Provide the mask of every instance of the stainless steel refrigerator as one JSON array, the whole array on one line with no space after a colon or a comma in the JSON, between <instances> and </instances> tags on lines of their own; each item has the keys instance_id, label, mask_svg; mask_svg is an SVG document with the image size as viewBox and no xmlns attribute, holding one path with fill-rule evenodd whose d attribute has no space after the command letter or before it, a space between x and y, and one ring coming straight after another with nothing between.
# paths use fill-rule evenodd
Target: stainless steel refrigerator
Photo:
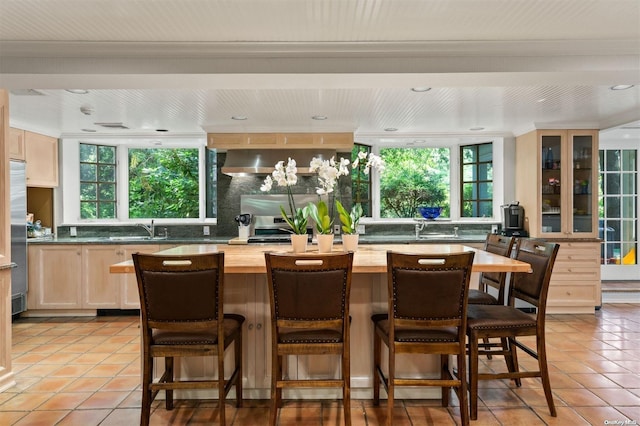
<instances>
[{"instance_id":1,"label":"stainless steel refrigerator","mask_svg":"<svg viewBox=\"0 0 640 426\"><path fill-rule=\"evenodd\" d=\"M16 161L10 161L10 197L11 219L11 259L17 266L12 269L11 284L11 297L12 315L18 314L26 310L26 296L28 288L27 275L27 252L26 193L26 186L25 163Z\"/></svg>"}]
</instances>

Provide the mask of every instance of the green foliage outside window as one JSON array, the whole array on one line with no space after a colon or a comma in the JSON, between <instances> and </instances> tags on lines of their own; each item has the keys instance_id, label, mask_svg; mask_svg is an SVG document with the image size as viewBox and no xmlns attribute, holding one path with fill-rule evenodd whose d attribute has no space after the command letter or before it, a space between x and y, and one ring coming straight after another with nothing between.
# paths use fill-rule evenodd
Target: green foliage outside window
<instances>
[{"instance_id":1,"label":"green foliage outside window","mask_svg":"<svg viewBox=\"0 0 640 426\"><path fill-rule=\"evenodd\" d=\"M379 153L386 165L385 170L380 179L380 194L381 198L380 217L385 218L408 218L419 217L418 207L425 206L443 206L442 217L450 217L449 196L450 180L449 176L450 164L450 153L448 148L382 148Z\"/></svg>"},{"instance_id":2,"label":"green foliage outside window","mask_svg":"<svg viewBox=\"0 0 640 426\"><path fill-rule=\"evenodd\" d=\"M113 219L117 217L116 208L116 147L80 143L80 219Z\"/></svg>"},{"instance_id":3,"label":"green foliage outside window","mask_svg":"<svg viewBox=\"0 0 640 426\"><path fill-rule=\"evenodd\" d=\"M129 218L199 218L199 212L198 149L173 149L155 148L153 149L129 149Z\"/></svg>"}]
</instances>

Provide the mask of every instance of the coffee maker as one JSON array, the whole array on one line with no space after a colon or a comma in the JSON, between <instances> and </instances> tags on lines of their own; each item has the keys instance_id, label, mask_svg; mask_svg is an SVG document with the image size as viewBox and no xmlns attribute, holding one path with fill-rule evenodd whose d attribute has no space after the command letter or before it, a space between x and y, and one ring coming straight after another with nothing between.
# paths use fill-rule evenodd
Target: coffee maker
<instances>
[{"instance_id":1,"label":"coffee maker","mask_svg":"<svg viewBox=\"0 0 640 426\"><path fill-rule=\"evenodd\" d=\"M528 233L524 228L524 208L520 206L518 201L515 201L510 204L503 205L501 206L502 220L502 227L501 234L507 236L524 237L528 237Z\"/></svg>"}]
</instances>

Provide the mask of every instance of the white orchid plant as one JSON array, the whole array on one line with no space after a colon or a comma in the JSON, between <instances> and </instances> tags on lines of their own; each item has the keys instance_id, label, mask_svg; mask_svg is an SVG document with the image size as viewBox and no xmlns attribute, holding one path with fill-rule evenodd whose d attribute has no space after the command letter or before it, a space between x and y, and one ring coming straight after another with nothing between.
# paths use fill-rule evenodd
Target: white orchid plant
<instances>
[{"instance_id":1,"label":"white orchid plant","mask_svg":"<svg viewBox=\"0 0 640 426\"><path fill-rule=\"evenodd\" d=\"M349 160L342 158L337 163L333 157L329 160L324 160L314 157L310 163L310 171L317 172L320 186L316 188L316 193L321 197L333 193L336 184L340 176L349 174ZM314 221L316 229L319 234L331 234L333 222L333 209L328 206L326 202L321 199L317 204L309 203L307 207L310 215Z\"/></svg>"},{"instance_id":2,"label":"white orchid plant","mask_svg":"<svg viewBox=\"0 0 640 426\"><path fill-rule=\"evenodd\" d=\"M297 183L297 167L294 159L289 158L286 167L284 161L280 161L275 165L275 169L270 176L266 177L263 184L260 188L261 191L266 192L270 191L275 181L278 186L286 186L290 214L288 214L282 206L280 206L281 214L283 218L290 227L292 233L301 235L306 234L309 212L308 207L300 208L296 208L292 192L290 187Z\"/></svg>"},{"instance_id":3,"label":"white orchid plant","mask_svg":"<svg viewBox=\"0 0 640 426\"><path fill-rule=\"evenodd\" d=\"M310 169L317 172L320 186L315 189L319 196L332 193L340 176L349 175L349 167L350 163L353 169L357 169L359 174L363 173L367 176L372 168L382 172L385 166L384 161L378 156L372 153L360 151L353 162L343 158L336 162L333 157L329 160L324 160L317 158L313 158L310 164ZM335 204L342 225L341 228L344 234L356 234L359 223L363 213L362 205L358 202L354 202L350 211L346 210L340 201L336 199ZM319 233L327 234L331 232L333 221L333 215L324 201L320 201L317 205L309 204L309 213L316 223L316 228ZM358 195L360 188L356 188Z\"/></svg>"}]
</instances>

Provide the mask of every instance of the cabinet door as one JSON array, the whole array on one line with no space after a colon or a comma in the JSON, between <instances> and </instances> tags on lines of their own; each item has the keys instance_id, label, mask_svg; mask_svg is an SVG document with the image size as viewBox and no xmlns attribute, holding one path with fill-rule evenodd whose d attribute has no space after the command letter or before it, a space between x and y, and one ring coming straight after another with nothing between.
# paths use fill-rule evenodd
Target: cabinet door
<instances>
[{"instance_id":1,"label":"cabinet door","mask_svg":"<svg viewBox=\"0 0 640 426\"><path fill-rule=\"evenodd\" d=\"M563 173L563 166L565 163L565 158L566 132L558 130L559 131L541 131L539 137L542 157L540 166L541 168L541 181L539 187L541 198L541 229L538 231L547 236L560 236L566 232L566 216L565 218L566 203L564 193L567 187Z\"/></svg>"},{"instance_id":2,"label":"cabinet door","mask_svg":"<svg viewBox=\"0 0 640 426\"><path fill-rule=\"evenodd\" d=\"M88 309L120 309L120 277L109 272L109 265L122 261L122 255L118 246L112 245L87 245L82 247L83 295L83 308Z\"/></svg>"},{"instance_id":3,"label":"cabinet door","mask_svg":"<svg viewBox=\"0 0 640 426\"><path fill-rule=\"evenodd\" d=\"M598 175L597 156L598 152L597 131L568 131L568 150L569 158L567 163L569 195L570 193L567 215L570 227L567 231L576 237L596 237L598 213L597 203L598 199Z\"/></svg>"},{"instance_id":4,"label":"cabinet door","mask_svg":"<svg viewBox=\"0 0 640 426\"><path fill-rule=\"evenodd\" d=\"M10 159L19 160L25 161L25 147L24 136L25 132L23 130L14 128L10 128L9 145L9 155Z\"/></svg>"},{"instance_id":5,"label":"cabinet door","mask_svg":"<svg viewBox=\"0 0 640 426\"><path fill-rule=\"evenodd\" d=\"M119 276L120 280L121 295L120 298L120 309L140 309L140 302L137 284L137 281L135 273L130 274L112 274ZM120 261L112 262L115 263L132 259L132 254L137 252L144 253L154 253L160 250L158 245L122 245L118 247Z\"/></svg>"},{"instance_id":6,"label":"cabinet door","mask_svg":"<svg viewBox=\"0 0 640 426\"><path fill-rule=\"evenodd\" d=\"M265 274L226 274L224 290L224 312L245 315L243 350L243 373L245 380L245 394L263 398L269 396L256 393L261 389L269 389L271 373L270 320L270 311L268 289Z\"/></svg>"},{"instance_id":7,"label":"cabinet door","mask_svg":"<svg viewBox=\"0 0 640 426\"><path fill-rule=\"evenodd\" d=\"M27 186L38 187L58 187L58 139L39 134L25 131L26 176Z\"/></svg>"},{"instance_id":8,"label":"cabinet door","mask_svg":"<svg viewBox=\"0 0 640 426\"><path fill-rule=\"evenodd\" d=\"M299 148L297 147L307 148L314 145L314 134L310 133L285 133L283 134L278 134L278 144L284 147L293 148Z\"/></svg>"},{"instance_id":9,"label":"cabinet door","mask_svg":"<svg viewBox=\"0 0 640 426\"><path fill-rule=\"evenodd\" d=\"M82 309L82 294L81 290L82 276L81 247L77 245L32 245L27 248L29 253L28 270L29 288L28 293L29 309Z\"/></svg>"}]
</instances>

